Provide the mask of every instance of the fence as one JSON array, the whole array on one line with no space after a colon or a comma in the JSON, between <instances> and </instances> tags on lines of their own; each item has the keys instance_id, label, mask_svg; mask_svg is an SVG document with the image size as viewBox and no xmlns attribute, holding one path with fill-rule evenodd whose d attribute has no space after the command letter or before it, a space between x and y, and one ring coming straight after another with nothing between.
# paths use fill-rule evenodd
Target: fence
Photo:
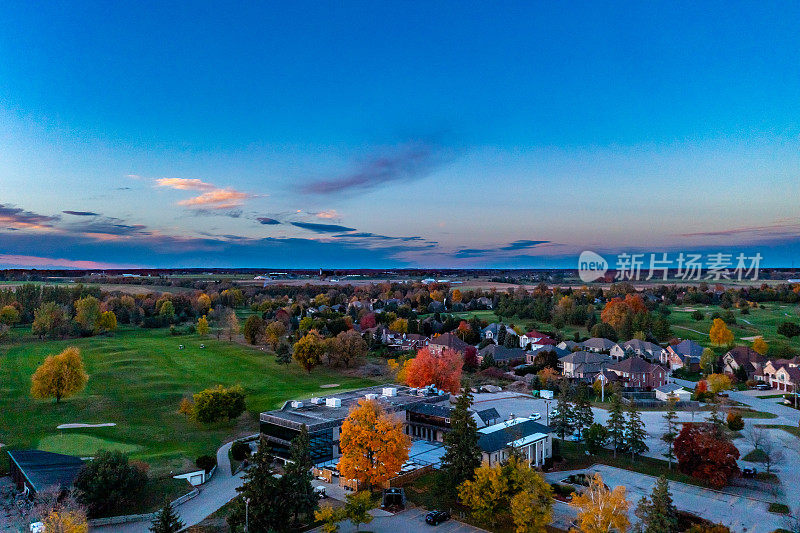
<instances>
[{"instance_id":1,"label":"fence","mask_svg":"<svg viewBox=\"0 0 800 533\"><path fill-rule=\"evenodd\" d=\"M633 403L638 407L649 408L665 407L668 403L663 401L654 399L634 399L623 397L621 402L626 405ZM698 409L701 404L697 401L676 401L675 406L676 410L681 410Z\"/></svg>"},{"instance_id":2,"label":"fence","mask_svg":"<svg viewBox=\"0 0 800 533\"><path fill-rule=\"evenodd\" d=\"M94 527L123 524L132 522L147 521L152 521L155 517L156 513L146 513L148 514L124 515L105 518L92 519L87 522L89 526ZM197 496L199 493L199 489L193 489L192 491L176 499L172 503L173 508Z\"/></svg>"}]
</instances>

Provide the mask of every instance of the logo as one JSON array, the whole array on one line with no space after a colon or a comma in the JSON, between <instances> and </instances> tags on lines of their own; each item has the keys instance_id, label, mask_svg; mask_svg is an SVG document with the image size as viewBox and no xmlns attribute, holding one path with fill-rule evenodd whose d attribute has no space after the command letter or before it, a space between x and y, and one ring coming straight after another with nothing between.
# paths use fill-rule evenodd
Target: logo
<instances>
[{"instance_id":1,"label":"logo","mask_svg":"<svg viewBox=\"0 0 800 533\"><path fill-rule=\"evenodd\" d=\"M604 276L608 270L608 264L604 258L595 252L589 251L584 251L579 255L578 266L578 274L581 280L585 283L590 283Z\"/></svg>"}]
</instances>

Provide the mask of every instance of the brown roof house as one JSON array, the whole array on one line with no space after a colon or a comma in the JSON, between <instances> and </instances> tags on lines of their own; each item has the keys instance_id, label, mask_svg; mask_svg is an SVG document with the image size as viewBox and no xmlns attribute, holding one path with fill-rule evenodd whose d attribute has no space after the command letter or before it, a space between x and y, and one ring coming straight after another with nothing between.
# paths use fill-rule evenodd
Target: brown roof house
<instances>
[{"instance_id":1,"label":"brown roof house","mask_svg":"<svg viewBox=\"0 0 800 533\"><path fill-rule=\"evenodd\" d=\"M743 346L736 346L722 356L723 372L735 376L743 369L747 376L748 380L753 379L755 375L761 374L766 363L766 358L762 355L749 347Z\"/></svg>"},{"instance_id":2,"label":"brown roof house","mask_svg":"<svg viewBox=\"0 0 800 533\"><path fill-rule=\"evenodd\" d=\"M431 338L428 345L430 352L436 354L441 355L445 348L449 348L463 354L470 345L453 334L451 333L444 333L444 334Z\"/></svg>"},{"instance_id":3,"label":"brown roof house","mask_svg":"<svg viewBox=\"0 0 800 533\"><path fill-rule=\"evenodd\" d=\"M608 366L608 370L617 374L620 378L619 382L622 387L641 390L651 390L662 386L666 384L667 373L665 369L659 365L651 363L639 357L631 357L612 364Z\"/></svg>"}]
</instances>

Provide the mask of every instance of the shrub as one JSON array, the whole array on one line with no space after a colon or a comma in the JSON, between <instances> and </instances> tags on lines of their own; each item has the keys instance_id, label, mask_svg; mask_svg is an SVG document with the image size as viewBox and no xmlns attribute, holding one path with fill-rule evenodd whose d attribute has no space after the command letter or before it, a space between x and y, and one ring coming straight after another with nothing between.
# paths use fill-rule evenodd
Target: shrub
<instances>
[{"instance_id":1,"label":"shrub","mask_svg":"<svg viewBox=\"0 0 800 533\"><path fill-rule=\"evenodd\" d=\"M216 457L208 455L202 455L196 459L195 463L197 467L203 469L207 473L211 471L215 467L217 463Z\"/></svg>"},{"instance_id":2,"label":"shrub","mask_svg":"<svg viewBox=\"0 0 800 533\"><path fill-rule=\"evenodd\" d=\"M242 461L249 456L250 456L251 452L250 446L246 443L242 441L235 441L231 448L231 454L234 460L238 461Z\"/></svg>"},{"instance_id":3,"label":"shrub","mask_svg":"<svg viewBox=\"0 0 800 533\"><path fill-rule=\"evenodd\" d=\"M199 393L194 395L195 413L196 419L202 423L211 423L226 419L231 420L237 418L246 409L244 390L239 386L225 388L220 385L215 388L207 389Z\"/></svg>"},{"instance_id":4,"label":"shrub","mask_svg":"<svg viewBox=\"0 0 800 533\"><path fill-rule=\"evenodd\" d=\"M74 483L78 493L78 500L88 507L90 515L95 516L104 514L115 509L119 504L137 498L147 482L147 473L136 465L129 463L127 456L118 451L99 451L94 458L83 466Z\"/></svg>"},{"instance_id":5,"label":"shrub","mask_svg":"<svg viewBox=\"0 0 800 533\"><path fill-rule=\"evenodd\" d=\"M739 411L735 410L730 410L727 415L727 424L729 429L733 431L741 431L744 427L744 423L742 415Z\"/></svg>"}]
</instances>

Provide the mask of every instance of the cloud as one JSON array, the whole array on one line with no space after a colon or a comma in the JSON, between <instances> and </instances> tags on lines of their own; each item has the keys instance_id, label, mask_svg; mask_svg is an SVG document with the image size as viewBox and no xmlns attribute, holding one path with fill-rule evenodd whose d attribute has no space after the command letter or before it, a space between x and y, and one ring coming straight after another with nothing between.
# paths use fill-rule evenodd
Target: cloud
<instances>
[{"instance_id":1,"label":"cloud","mask_svg":"<svg viewBox=\"0 0 800 533\"><path fill-rule=\"evenodd\" d=\"M245 199L250 198L249 194L241 192L229 188L227 189L217 189L210 191L189 199L179 201L178 205L192 208L217 209L229 209L237 207L241 205Z\"/></svg>"},{"instance_id":2,"label":"cloud","mask_svg":"<svg viewBox=\"0 0 800 533\"><path fill-rule=\"evenodd\" d=\"M395 237L371 233L369 232L360 232L356 233L346 233L341 235L337 235L334 237L343 237L365 239L411 242L412 241L425 241L422 237L418 236L404 237Z\"/></svg>"},{"instance_id":3,"label":"cloud","mask_svg":"<svg viewBox=\"0 0 800 533\"><path fill-rule=\"evenodd\" d=\"M330 194L365 191L396 181L410 181L424 177L430 173L443 162L443 157L430 146L423 144L412 144L402 146L387 154L376 156L362 163L360 167L355 169L351 172L334 178L315 181L304 186L301 190L308 194Z\"/></svg>"},{"instance_id":4,"label":"cloud","mask_svg":"<svg viewBox=\"0 0 800 533\"><path fill-rule=\"evenodd\" d=\"M313 214L318 218L323 219L340 219L340 214L334 209L328 209L330 210L321 211Z\"/></svg>"},{"instance_id":5,"label":"cloud","mask_svg":"<svg viewBox=\"0 0 800 533\"><path fill-rule=\"evenodd\" d=\"M500 248L500 250L511 251L532 248L544 244L550 243L552 241L540 240L518 240L511 243L506 246Z\"/></svg>"},{"instance_id":6,"label":"cloud","mask_svg":"<svg viewBox=\"0 0 800 533\"><path fill-rule=\"evenodd\" d=\"M0 267L5 268L56 268L79 269L114 269L137 268L137 265L129 264L122 264L84 260L76 260L60 258L54 258L26 255L4 254L0 254Z\"/></svg>"},{"instance_id":7,"label":"cloud","mask_svg":"<svg viewBox=\"0 0 800 533\"><path fill-rule=\"evenodd\" d=\"M480 257L484 256L493 252L495 250L485 249L462 249L457 251L453 255L457 258L471 258Z\"/></svg>"},{"instance_id":8,"label":"cloud","mask_svg":"<svg viewBox=\"0 0 800 533\"><path fill-rule=\"evenodd\" d=\"M355 228L351 228L339 225L331 224L314 223L304 222L290 222L290 224L300 228L319 233L335 233L355 231Z\"/></svg>"},{"instance_id":9,"label":"cloud","mask_svg":"<svg viewBox=\"0 0 800 533\"><path fill-rule=\"evenodd\" d=\"M7 204L0 204L0 224L6 225L14 229L28 229L47 228L52 227L53 223L59 220L59 216L51 216L43 215L24 210Z\"/></svg>"},{"instance_id":10,"label":"cloud","mask_svg":"<svg viewBox=\"0 0 800 533\"><path fill-rule=\"evenodd\" d=\"M795 235L800 229L800 219L790 218L779 220L772 224L768 225L733 228L725 230L708 231L687 233L679 234L683 237L703 237L726 236L744 235L749 234L754 236L771 237L777 237Z\"/></svg>"},{"instance_id":11,"label":"cloud","mask_svg":"<svg viewBox=\"0 0 800 533\"><path fill-rule=\"evenodd\" d=\"M99 216L99 214L94 212L86 211L81 211L63 210L62 213L75 216Z\"/></svg>"},{"instance_id":12,"label":"cloud","mask_svg":"<svg viewBox=\"0 0 800 533\"><path fill-rule=\"evenodd\" d=\"M218 189L213 185L198 179L174 178L160 178L155 180L157 185L163 187L167 187L179 190L206 191L210 191Z\"/></svg>"},{"instance_id":13,"label":"cloud","mask_svg":"<svg viewBox=\"0 0 800 533\"><path fill-rule=\"evenodd\" d=\"M273 218L267 217L259 217L256 219L260 224L265 225L276 225L281 224L281 222Z\"/></svg>"}]
</instances>

